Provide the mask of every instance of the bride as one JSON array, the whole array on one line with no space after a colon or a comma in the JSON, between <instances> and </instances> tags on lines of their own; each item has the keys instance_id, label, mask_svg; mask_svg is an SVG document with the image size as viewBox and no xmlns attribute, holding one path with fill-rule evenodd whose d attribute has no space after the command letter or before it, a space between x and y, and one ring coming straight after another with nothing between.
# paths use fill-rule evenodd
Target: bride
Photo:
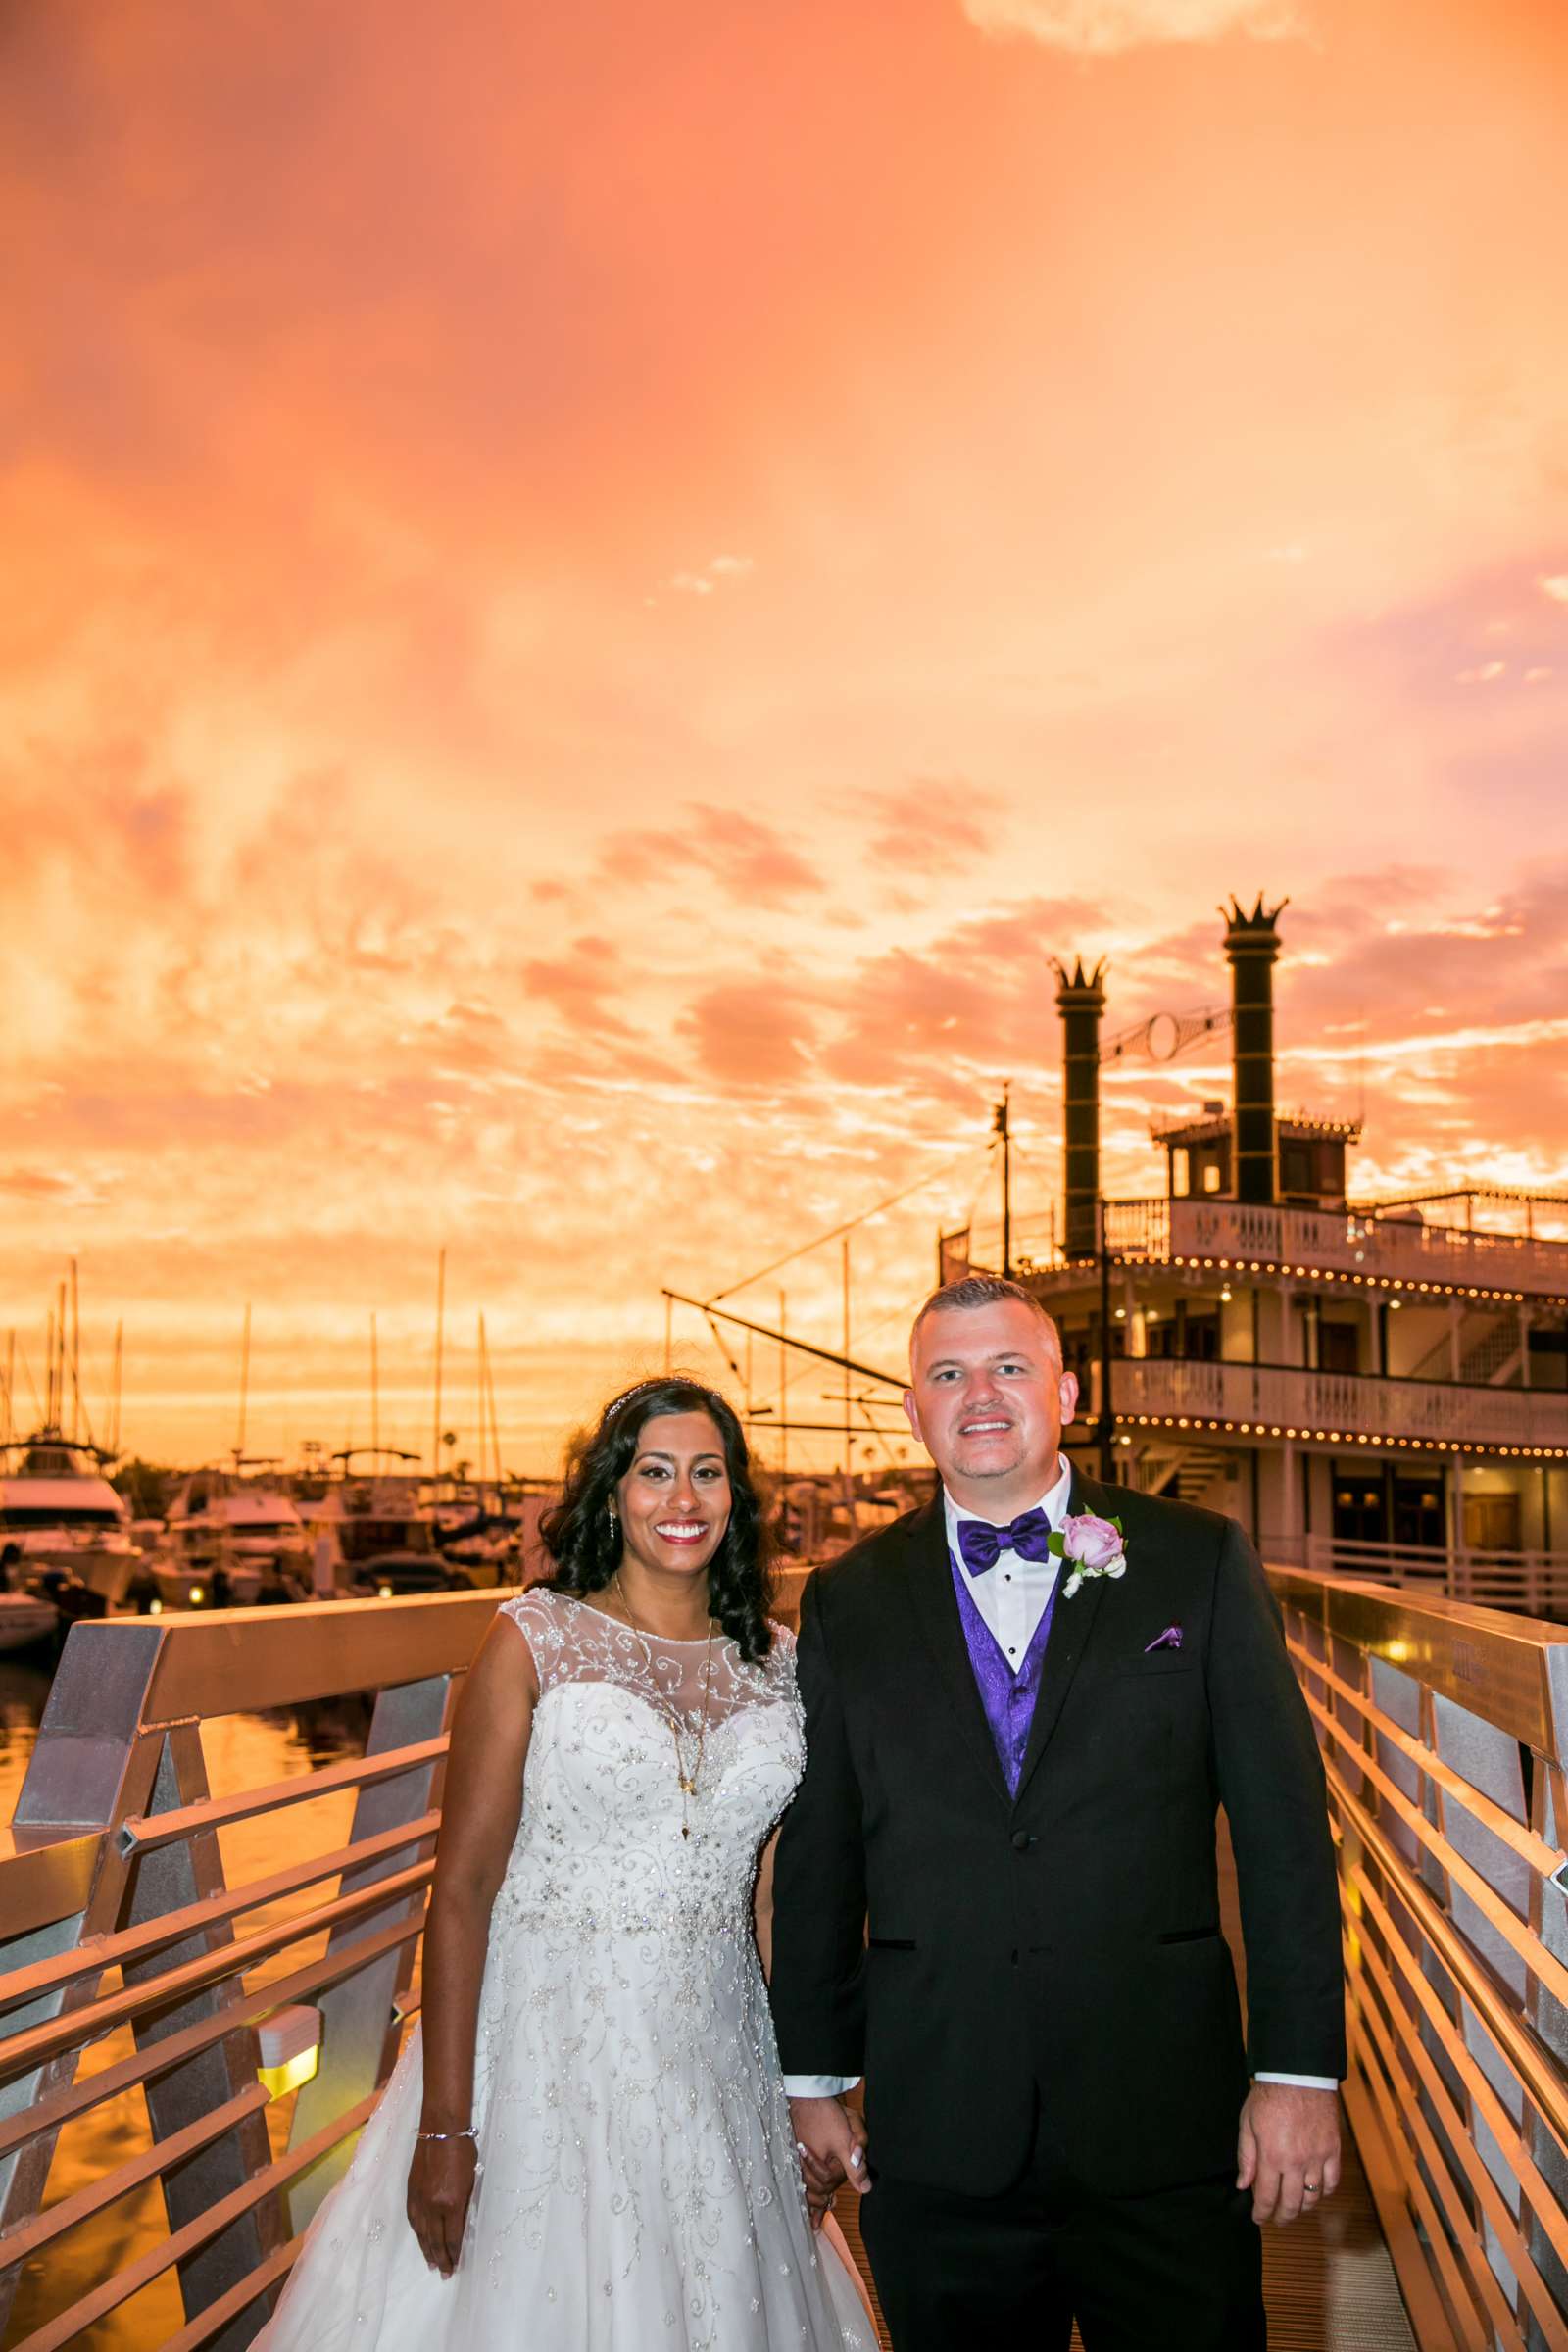
<instances>
[{"instance_id":1,"label":"bride","mask_svg":"<svg viewBox=\"0 0 1568 2352\"><path fill-rule=\"evenodd\" d=\"M338 2186L320 2210L261 2345L268 2352L869 2352L875 2340L855 2275L830 2227L815 2234L805 2199L760 1962L770 1921L771 1832L805 1761L791 1635L766 1619L765 1539L742 1427L723 1398L692 1381L647 1380L612 1401L571 1461L563 1498L543 1527L556 1577L504 1603L467 1674L452 1730L438 1859L425 1937L422 2016Z\"/></svg>"}]
</instances>

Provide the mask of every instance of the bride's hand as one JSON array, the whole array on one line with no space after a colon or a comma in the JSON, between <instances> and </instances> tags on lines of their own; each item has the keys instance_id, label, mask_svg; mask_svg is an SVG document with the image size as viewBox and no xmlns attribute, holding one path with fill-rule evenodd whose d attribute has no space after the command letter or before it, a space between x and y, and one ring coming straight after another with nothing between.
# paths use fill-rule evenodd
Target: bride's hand
<instances>
[{"instance_id":1,"label":"bride's hand","mask_svg":"<svg viewBox=\"0 0 1568 2352\"><path fill-rule=\"evenodd\" d=\"M839 2097L802 2097L789 2100L792 2120L812 2230L819 2230L837 2187L847 2180L860 2195L870 2191L864 2138Z\"/></svg>"},{"instance_id":2,"label":"bride's hand","mask_svg":"<svg viewBox=\"0 0 1568 2352\"><path fill-rule=\"evenodd\" d=\"M444 2279L451 2277L458 2263L467 2212L477 2174L475 2143L470 2138L457 2137L445 2140L418 2140L408 2180L406 2214L428 2265L438 2271Z\"/></svg>"}]
</instances>

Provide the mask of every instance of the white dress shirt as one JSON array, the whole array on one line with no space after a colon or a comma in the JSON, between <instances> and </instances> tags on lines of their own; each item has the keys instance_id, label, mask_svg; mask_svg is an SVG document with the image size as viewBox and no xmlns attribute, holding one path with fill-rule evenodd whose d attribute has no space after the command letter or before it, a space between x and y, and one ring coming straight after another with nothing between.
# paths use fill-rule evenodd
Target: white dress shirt
<instances>
[{"instance_id":1,"label":"white dress shirt","mask_svg":"<svg viewBox=\"0 0 1568 2352\"><path fill-rule=\"evenodd\" d=\"M994 1567L977 1575L968 1570L959 1547L958 1527L965 1521L980 1520L982 1515L965 1510L944 1490L944 1509L949 1552L963 1577L971 1600L1015 1673L1020 1667L1054 1592L1060 1564L1054 1555L1038 1561L1024 1558L1009 1548L1001 1550ZM1072 1472L1064 1457L1058 1456L1058 1477L1036 1507L1044 1511L1054 1532L1059 1529L1066 1515Z\"/></svg>"},{"instance_id":2,"label":"white dress shirt","mask_svg":"<svg viewBox=\"0 0 1568 2352\"><path fill-rule=\"evenodd\" d=\"M943 1498L948 1546L980 1616L1015 1671L1021 1665L1053 1593L1060 1565L1054 1555L1035 1562L1004 1548L993 1568L972 1576L963 1560L956 1531L962 1521L983 1516L966 1510L944 1489ZM858 2078L785 2075L783 2084L789 2097L837 2096L854 2087ZM1064 1455L1058 1455L1058 1477L1038 1502L1054 1532L1067 1514L1072 1471ZM1336 2090L1335 2079L1260 2072L1255 2080Z\"/></svg>"}]
</instances>

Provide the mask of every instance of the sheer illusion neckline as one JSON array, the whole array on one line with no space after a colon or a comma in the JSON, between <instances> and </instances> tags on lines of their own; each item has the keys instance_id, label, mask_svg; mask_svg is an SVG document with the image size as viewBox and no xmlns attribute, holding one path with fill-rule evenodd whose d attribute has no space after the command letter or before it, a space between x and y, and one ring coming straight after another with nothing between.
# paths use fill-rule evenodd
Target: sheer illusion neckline
<instances>
[{"instance_id":1,"label":"sheer illusion neckline","mask_svg":"<svg viewBox=\"0 0 1568 2352\"><path fill-rule=\"evenodd\" d=\"M627 1619L612 1615L609 1611L598 1608L578 1595L568 1595L578 1607L619 1631L640 1634L643 1639L669 1646L688 1648L702 1648L711 1642L720 1642L730 1639L719 1629L703 1637L689 1638L667 1637L653 1630L631 1625Z\"/></svg>"}]
</instances>

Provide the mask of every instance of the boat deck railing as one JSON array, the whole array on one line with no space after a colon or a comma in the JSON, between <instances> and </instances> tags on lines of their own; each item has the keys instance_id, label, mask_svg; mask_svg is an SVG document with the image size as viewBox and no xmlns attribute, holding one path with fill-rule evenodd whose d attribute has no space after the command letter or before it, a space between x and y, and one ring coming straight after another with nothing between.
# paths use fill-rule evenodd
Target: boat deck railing
<instances>
[{"instance_id":1,"label":"boat deck railing","mask_svg":"<svg viewBox=\"0 0 1568 2352\"><path fill-rule=\"evenodd\" d=\"M72 2343L236 2352L259 2330L312 2214L343 2169L418 2006L418 1950L436 1839L450 1702L499 1597L486 1592L78 1625L70 1637L0 1863L0 2334L9 2352L55 2352ZM1436 2352L1526 2352L1568 2344L1568 1629L1295 1569L1272 1571L1293 1655L1319 1732L1340 1866L1351 2059L1345 2103L1417 2343ZM217 1718L373 1693L364 1753L266 1785L211 1791L203 1733ZM1326 2288L1320 2345L1361 2340Z\"/></svg>"}]
</instances>

